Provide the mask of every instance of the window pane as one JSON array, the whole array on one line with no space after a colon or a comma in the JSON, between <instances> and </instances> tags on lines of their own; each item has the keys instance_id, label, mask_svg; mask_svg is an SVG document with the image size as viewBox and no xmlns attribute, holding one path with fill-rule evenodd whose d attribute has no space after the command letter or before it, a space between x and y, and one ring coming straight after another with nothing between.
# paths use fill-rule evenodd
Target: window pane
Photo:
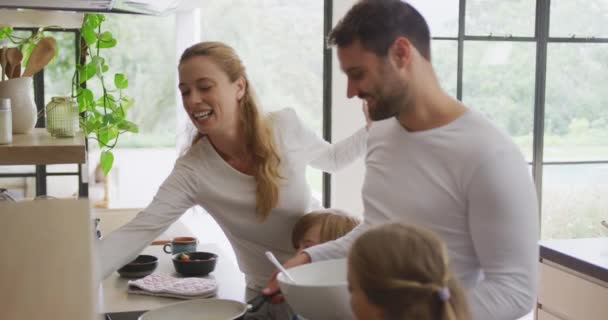
<instances>
[{"instance_id":1,"label":"window pane","mask_svg":"<svg viewBox=\"0 0 608 320\"><path fill-rule=\"evenodd\" d=\"M20 201L26 199L33 199L35 196L35 177L22 177L8 178L0 177L0 188L7 189L10 194L15 200Z\"/></svg>"},{"instance_id":2,"label":"window pane","mask_svg":"<svg viewBox=\"0 0 608 320\"><path fill-rule=\"evenodd\" d=\"M459 0L436 0L432 1L424 0L410 0L409 3L421 13L429 25L432 37L457 37L458 33L458 26L459 4Z\"/></svg>"},{"instance_id":3,"label":"window pane","mask_svg":"<svg viewBox=\"0 0 608 320\"><path fill-rule=\"evenodd\" d=\"M1 166L0 167L0 174L11 173L35 173L35 166L33 165L3 165Z\"/></svg>"},{"instance_id":4,"label":"window pane","mask_svg":"<svg viewBox=\"0 0 608 320\"><path fill-rule=\"evenodd\" d=\"M58 49L57 52L57 56L44 68L45 98L45 104L48 103L53 96L71 96L71 84L75 69L76 50L75 45L75 38L76 36L74 32L46 32L46 36L53 36L56 40Z\"/></svg>"},{"instance_id":5,"label":"window pane","mask_svg":"<svg viewBox=\"0 0 608 320\"><path fill-rule=\"evenodd\" d=\"M80 165L74 164L58 164L56 165L47 165L46 168L47 172L52 173L60 173L58 172L65 173L73 173L78 172L78 166Z\"/></svg>"},{"instance_id":6,"label":"window pane","mask_svg":"<svg viewBox=\"0 0 608 320\"><path fill-rule=\"evenodd\" d=\"M201 26L204 41L221 41L233 47L245 64L252 85L265 111L277 110L287 107L294 108L306 124L322 136L323 94L323 24L324 12L323 1L297 0L256 1L244 0L210 0L204 2L201 12ZM320 174L317 170L319 177L309 180L314 190L321 193L322 187ZM251 26L256 26L253 32Z\"/></svg>"},{"instance_id":7,"label":"window pane","mask_svg":"<svg viewBox=\"0 0 608 320\"><path fill-rule=\"evenodd\" d=\"M535 44L520 42L470 42L465 42L464 53L463 92L463 101L469 107L480 111L511 136L519 146L529 162L532 158L532 144L535 76Z\"/></svg>"},{"instance_id":8,"label":"window pane","mask_svg":"<svg viewBox=\"0 0 608 320\"><path fill-rule=\"evenodd\" d=\"M549 44L548 51L545 122L544 161L587 160L608 160L608 96L605 89L608 82L608 44L560 44Z\"/></svg>"},{"instance_id":9,"label":"window pane","mask_svg":"<svg viewBox=\"0 0 608 320\"><path fill-rule=\"evenodd\" d=\"M457 85L457 68L458 46L457 41L447 40L433 40L431 44L432 56L432 63L439 79L441 85L448 93L454 97L456 97L457 93L456 89Z\"/></svg>"},{"instance_id":10,"label":"window pane","mask_svg":"<svg viewBox=\"0 0 608 320\"><path fill-rule=\"evenodd\" d=\"M574 35L577 37L608 37L608 1L604 0L566 1L551 1L550 16L550 36L555 37L570 37Z\"/></svg>"},{"instance_id":11,"label":"window pane","mask_svg":"<svg viewBox=\"0 0 608 320\"><path fill-rule=\"evenodd\" d=\"M535 12L536 6L535 1L527 0L512 0L508 1L500 0L466 0L465 34L470 35L481 35L486 36L491 34L495 36L534 36L535 32Z\"/></svg>"},{"instance_id":12,"label":"window pane","mask_svg":"<svg viewBox=\"0 0 608 320\"><path fill-rule=\"evenodd\" d=\"M605 236L606 232L599 223L603 220L608 220L608 169L608 164L600 165L545 165L543 169L542 238L546 239L567 238L575 238Z\"/></svg>"},{"instance_id":13,"label":"window pane","mask_svg":"<svg viewBox=\"0 0 608 320\"><path fill-rule=\"evenodd\" d=\"M78 181L78 176L48 176L46 180L47 180L47 195L58 198L74 198L78 197L78 190L79 186Z\"/></svg>"},{"instance_id":14,"label":"window pane","mask_svg":"<svg viewBox=\"0 0 608 320\"><path fill-rule=\"evenodd\" d=\"M176 74L177 64L175 40L175 19L173 15L165 17L136 15L114 14L106 14L106 20L101 28L112 32L118 43L116 47L102 51L102 56L106 58L110 67L106 75L106 83L110 88L114 88L114 74L120 72L125 74L129 80L128 87L124 92L135 100L133 107L129 109L127 118L139 126L139 134L124 133L120 138L118 147L174 147L176 132ZM87 86L99 94L101 89L97 80L93 79L87 82ZM96 142L89 145L96 147Z\"/></svg>"}]
</instances>

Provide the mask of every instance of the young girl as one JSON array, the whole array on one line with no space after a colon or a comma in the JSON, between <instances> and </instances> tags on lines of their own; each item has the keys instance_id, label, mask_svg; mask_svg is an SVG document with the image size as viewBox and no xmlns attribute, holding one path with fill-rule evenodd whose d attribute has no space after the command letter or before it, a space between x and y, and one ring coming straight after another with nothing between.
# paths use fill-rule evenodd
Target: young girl
<instances>
[{"instance_id":1,"label":"young girl","mask_svg":"<svg viewBox=\"0 0 608 320\"><path fill-rule=\"evenodd\" d=\"M464 294L459 284L449 270L447 252L444 244L435 234L425 229L396 223L392 223L370 229L355 240L348 257L348 281L351 294L351 307L356 318L360 320L391 320L406 319L429 320L471 320Z\"/></svg>"},{"instance_id":2,"label":"young girl","mask_svg":"<svg viewBox=\"0 0 608 320\"><path fill-rule=\"evenodd\" d=\"M346 234L353 229L360 223L359 219L348 215L343 211L336 209L322 209L303 215L294 226L292 230L292 245L298 252L314 245L337 239Z\"/></svg>"}]
</instances>

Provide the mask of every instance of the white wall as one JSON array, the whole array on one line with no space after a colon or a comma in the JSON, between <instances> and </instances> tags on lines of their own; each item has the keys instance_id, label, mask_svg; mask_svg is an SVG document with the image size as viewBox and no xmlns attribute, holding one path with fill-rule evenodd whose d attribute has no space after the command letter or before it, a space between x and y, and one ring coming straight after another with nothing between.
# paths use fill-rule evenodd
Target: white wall
<instances>
[{"instance_id":1,"label":"white wall","mask_svg":"<svg viewBox=\"0 0 608 320\"><path fill-rule=\"evenodd\" d=\"M334 48L332 51L332 141L338 141L350 135L365 124L365 119L362 112L362 103L359 98L347 99L346 94L346 77L341 70L336 55ZM361 188L365 169L363 158L352 165L336 174L332 174L331 201L332 207L340 208L357 215L361 215L363 211L361 197ZM346 12L355 2L355 0L335 0L333 3L333 17L332 19L334 26Z\"/></svg>"}]
</instances>

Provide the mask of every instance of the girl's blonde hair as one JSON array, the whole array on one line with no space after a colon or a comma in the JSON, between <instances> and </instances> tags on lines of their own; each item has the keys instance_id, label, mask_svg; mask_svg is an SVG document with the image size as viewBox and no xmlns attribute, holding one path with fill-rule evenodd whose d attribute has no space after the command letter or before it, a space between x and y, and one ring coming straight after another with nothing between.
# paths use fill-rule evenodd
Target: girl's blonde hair
<instances>
[{"instance_id":1,"label":"girl's blonde hair","mask_svg":"<svg viewBox=\"0 0 608 320\"><path fill-rule=\"evenodd\" d=\"M391 223L371 229L356 239L351 248L348 259L351 272L370 302L378 306L384 311L385 319L395 320L400 319L437 320L471 320L465 296L458 282L449 271L447 251L442 241L432 232L422 228L396 223Z\"/></svg>"},{"instance_id":2,"label":"girl's blonde hair","mask_svg":"<svg viewBox=\"0 0 608 320\"><path fill-rule=\"evenodd\" d=\"M192 46L185 50L180 59L180 65L185 61L196 56L210 57L228 76L231 82L237 81L240 77L244 79L246 84L245 93L239 102L240 118L246 141L246 147L253 156L254 176L256 183L256 212L262 221L268 217L272 209L277 205L279 197L279 184L281 177L279 167L281 161L275 144L271 119L262 113L245 71L245 67L233 48L221 42L202 42ZM199 132L193 138L191 145L193 145L204 136Z\"/></svg>"},{"instance_id":3,"label":"girl's blonde hair","mask_svg":"<svg viewBox=\"0 0 608 320\"><path fill-rule=\"evenodd\" d=\"M324 209L311 212L302 216L294 226L292 230L292 244L295 250L298 246L300 241L303 240L304 234L313 227L319 224L321 225L320 236L321 243L337 239L345 235L357 226L360 222L360 220L354 217L350 216L346 213L337 209Z\"/></svg>"}]
</instances>

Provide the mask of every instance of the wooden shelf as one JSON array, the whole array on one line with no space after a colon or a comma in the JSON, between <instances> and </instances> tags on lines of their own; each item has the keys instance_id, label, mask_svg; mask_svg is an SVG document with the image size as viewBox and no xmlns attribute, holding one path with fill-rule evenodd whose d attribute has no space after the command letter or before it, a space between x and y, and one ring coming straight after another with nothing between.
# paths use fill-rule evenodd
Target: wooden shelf
<instances>
[{"instance_id":1,"label":"wooden shelf","mask_svg":"<svg viewBox=\"0 0 608 320\"><path fill-rule=\"evenodd\" d=\"M47 132L45 128L36 128L28 134L13 134L13 144L4 145L0 145L0 165L32 165L55 164L86 163L86 155L85 138L83 132L78 132L75 137L61 138L54 138Z\"/></svg>"}]
</instances>

